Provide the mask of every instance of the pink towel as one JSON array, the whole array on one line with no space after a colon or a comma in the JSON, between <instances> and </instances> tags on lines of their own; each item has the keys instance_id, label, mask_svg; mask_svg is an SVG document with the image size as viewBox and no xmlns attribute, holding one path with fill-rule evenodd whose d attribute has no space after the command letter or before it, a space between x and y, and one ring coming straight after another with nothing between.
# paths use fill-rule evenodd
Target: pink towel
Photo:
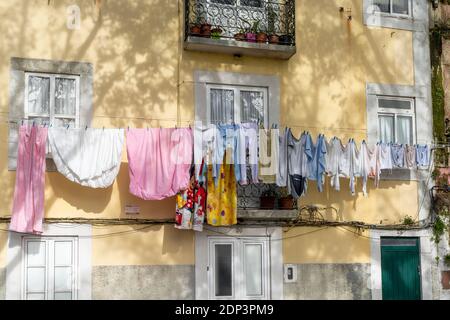
<instances>
[{"instance_id":1,"label":"pink towel","mask_svg":"<svg viewBox=\"0 0 450 320\"><path fill-rule=\"evenodd\" d=\"M137 197L147 200L159 200L176 195L181 190L187 188L190 179L189 170L192 162L193 152L193 134L191 129L187 128L174 129L172 128L154 128L152 129L129 129L126 134L127 142L127 154L129 165L130 187L130 192Z\"/></svg>"},{"instance_id":2,"label":"pink towel","mask_svg":"<svg viewBox=\"0 0 450 320\"><path fill-rule=\"evenodd\" d=\"M38 234L42 233L42 222L44 214L44 202L45 172L46 164L45 160L46 154L47 128L33 126L31 127L22 125L19 130L19 141L17 161L16 180L12 212L12 216L9 230L24 233L29 233Z\"/></svg>"}]
</instances>

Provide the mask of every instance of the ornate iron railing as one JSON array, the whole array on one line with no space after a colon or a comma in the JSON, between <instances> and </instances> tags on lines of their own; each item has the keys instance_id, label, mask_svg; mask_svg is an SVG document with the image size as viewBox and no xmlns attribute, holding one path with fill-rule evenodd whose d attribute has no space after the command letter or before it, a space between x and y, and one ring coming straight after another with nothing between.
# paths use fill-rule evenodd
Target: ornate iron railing
<instances>
[{"instance_id":1,"label":"ornate iron railing","mask_svg":"<svg viewBox=\"0 0 450 320\"><path fill-rule=\"evenodd\" d=\"M216 39L232 39L239 41L285 45L295 46L295 0L185 0L185 38L192 36L202 37Z\"/></svg>"}]
</instances>

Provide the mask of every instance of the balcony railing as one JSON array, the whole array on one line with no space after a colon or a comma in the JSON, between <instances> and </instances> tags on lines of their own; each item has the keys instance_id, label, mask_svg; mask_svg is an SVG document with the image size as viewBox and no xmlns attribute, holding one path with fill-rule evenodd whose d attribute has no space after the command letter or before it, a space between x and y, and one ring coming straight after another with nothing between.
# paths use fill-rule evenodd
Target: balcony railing
<instances>
[{"instance_id":1,"label":"balcony railing","mask_svg":"<svg viewBox=\"0 0 450 320\"><path fill-rule=\"evenodd\" d=\"M189 50L205 51L258 56L264 56L287 59L295 53L295 0L185 0L185 48Z\"/></svg>"}]
</instances>

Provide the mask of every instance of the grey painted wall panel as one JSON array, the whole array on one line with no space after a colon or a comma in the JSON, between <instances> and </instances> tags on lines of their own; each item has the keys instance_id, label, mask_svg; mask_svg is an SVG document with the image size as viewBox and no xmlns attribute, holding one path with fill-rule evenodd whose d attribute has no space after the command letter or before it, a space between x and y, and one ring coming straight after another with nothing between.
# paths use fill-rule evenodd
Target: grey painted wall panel
<instances>
[{"instance_id":1,"label":"grey painted wall panel","mask_svg":"<svg viewBox=\"0 0 450 320\"><path fill-rule=\"evenodd\" d=\"M138 300L157 299L178 300L191 299L195 299L194 265L159 265L157 266L94 266L92 277L92 297L94 300L111 299L134 299Z\"/></svg>"},{"instance_id":2,"label":"grey painted wall panel","mask_svg":"<svg viewBox=\"0 0 450 320\"><path fill-rule=\"evenodd\" d=\"M370 278L370 264L298 264L297 269L298 275L296 283L284 283L284 299L309 300L313 299L322 300L371 300L371 292L369 288Z\"/></svg>"}]
</instances>

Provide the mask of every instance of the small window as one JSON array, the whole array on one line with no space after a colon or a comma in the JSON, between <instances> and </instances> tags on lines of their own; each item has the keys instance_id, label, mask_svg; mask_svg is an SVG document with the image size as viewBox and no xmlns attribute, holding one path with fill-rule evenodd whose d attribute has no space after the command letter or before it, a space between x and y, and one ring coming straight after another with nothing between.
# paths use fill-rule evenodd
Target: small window
<instances>
[{"instance_id":1,"label":"small window","mask_svg":"<svg viewBox=\"0 0 450 320\"><path fill-rule=\"evenodd\" d=\"M261 123L268 127L267 88L253 87L217 85L211 84L207 86L207 90L208 122L214 124L225 123L229 124L234 123L243 123L248 122Z\"/></svg>"},{"instance_id":2,"label":"small window","mask_svg":"<svg viewBox=\"0 0 450 320\"><path fill-rule=\"evenodd\" d=\"M383 142L390 143L408 144L411 145L415 143L415 120L414 99L394 97L378 97L378 106L379 140Z\"/></svg>"},{"instance_id":3,"label":"small window","mask_svg":"<svg viewBox=\"0 0 450 320\"><path fill-rule=\"evenodd\" d=\"M412 9L411 6L411 0L373 0L373 4L377 11L381 13L396 16L411 16Z\"/></svg>"},{"instance_id":4,"label":"small window","mask_svg":"<svg viewBox=\"0 0 450 320\"><path fill-rule=\"evenodd\" d=\"M30 122L35 122L38 124L51 124L56 127L65 126L78 127L79 123L79 76L53 74L25 73L26 86L25 95L25 118Z\"/></svg>"},{"instance_id":5,"label":"small window","mask_svg":"<svg viewBox=\"0 0 450 320\"><path fill-rule=\"evenodd\" d=\"M22 297L26 300L73 300L77 299L76 281L77 271L76 264L77 238L71 237L58 237L52 238L44 237L40 238L28 237L23 238L23 254L24 258L23 269L23 274Z\"/></svg>"}]
</instances>

